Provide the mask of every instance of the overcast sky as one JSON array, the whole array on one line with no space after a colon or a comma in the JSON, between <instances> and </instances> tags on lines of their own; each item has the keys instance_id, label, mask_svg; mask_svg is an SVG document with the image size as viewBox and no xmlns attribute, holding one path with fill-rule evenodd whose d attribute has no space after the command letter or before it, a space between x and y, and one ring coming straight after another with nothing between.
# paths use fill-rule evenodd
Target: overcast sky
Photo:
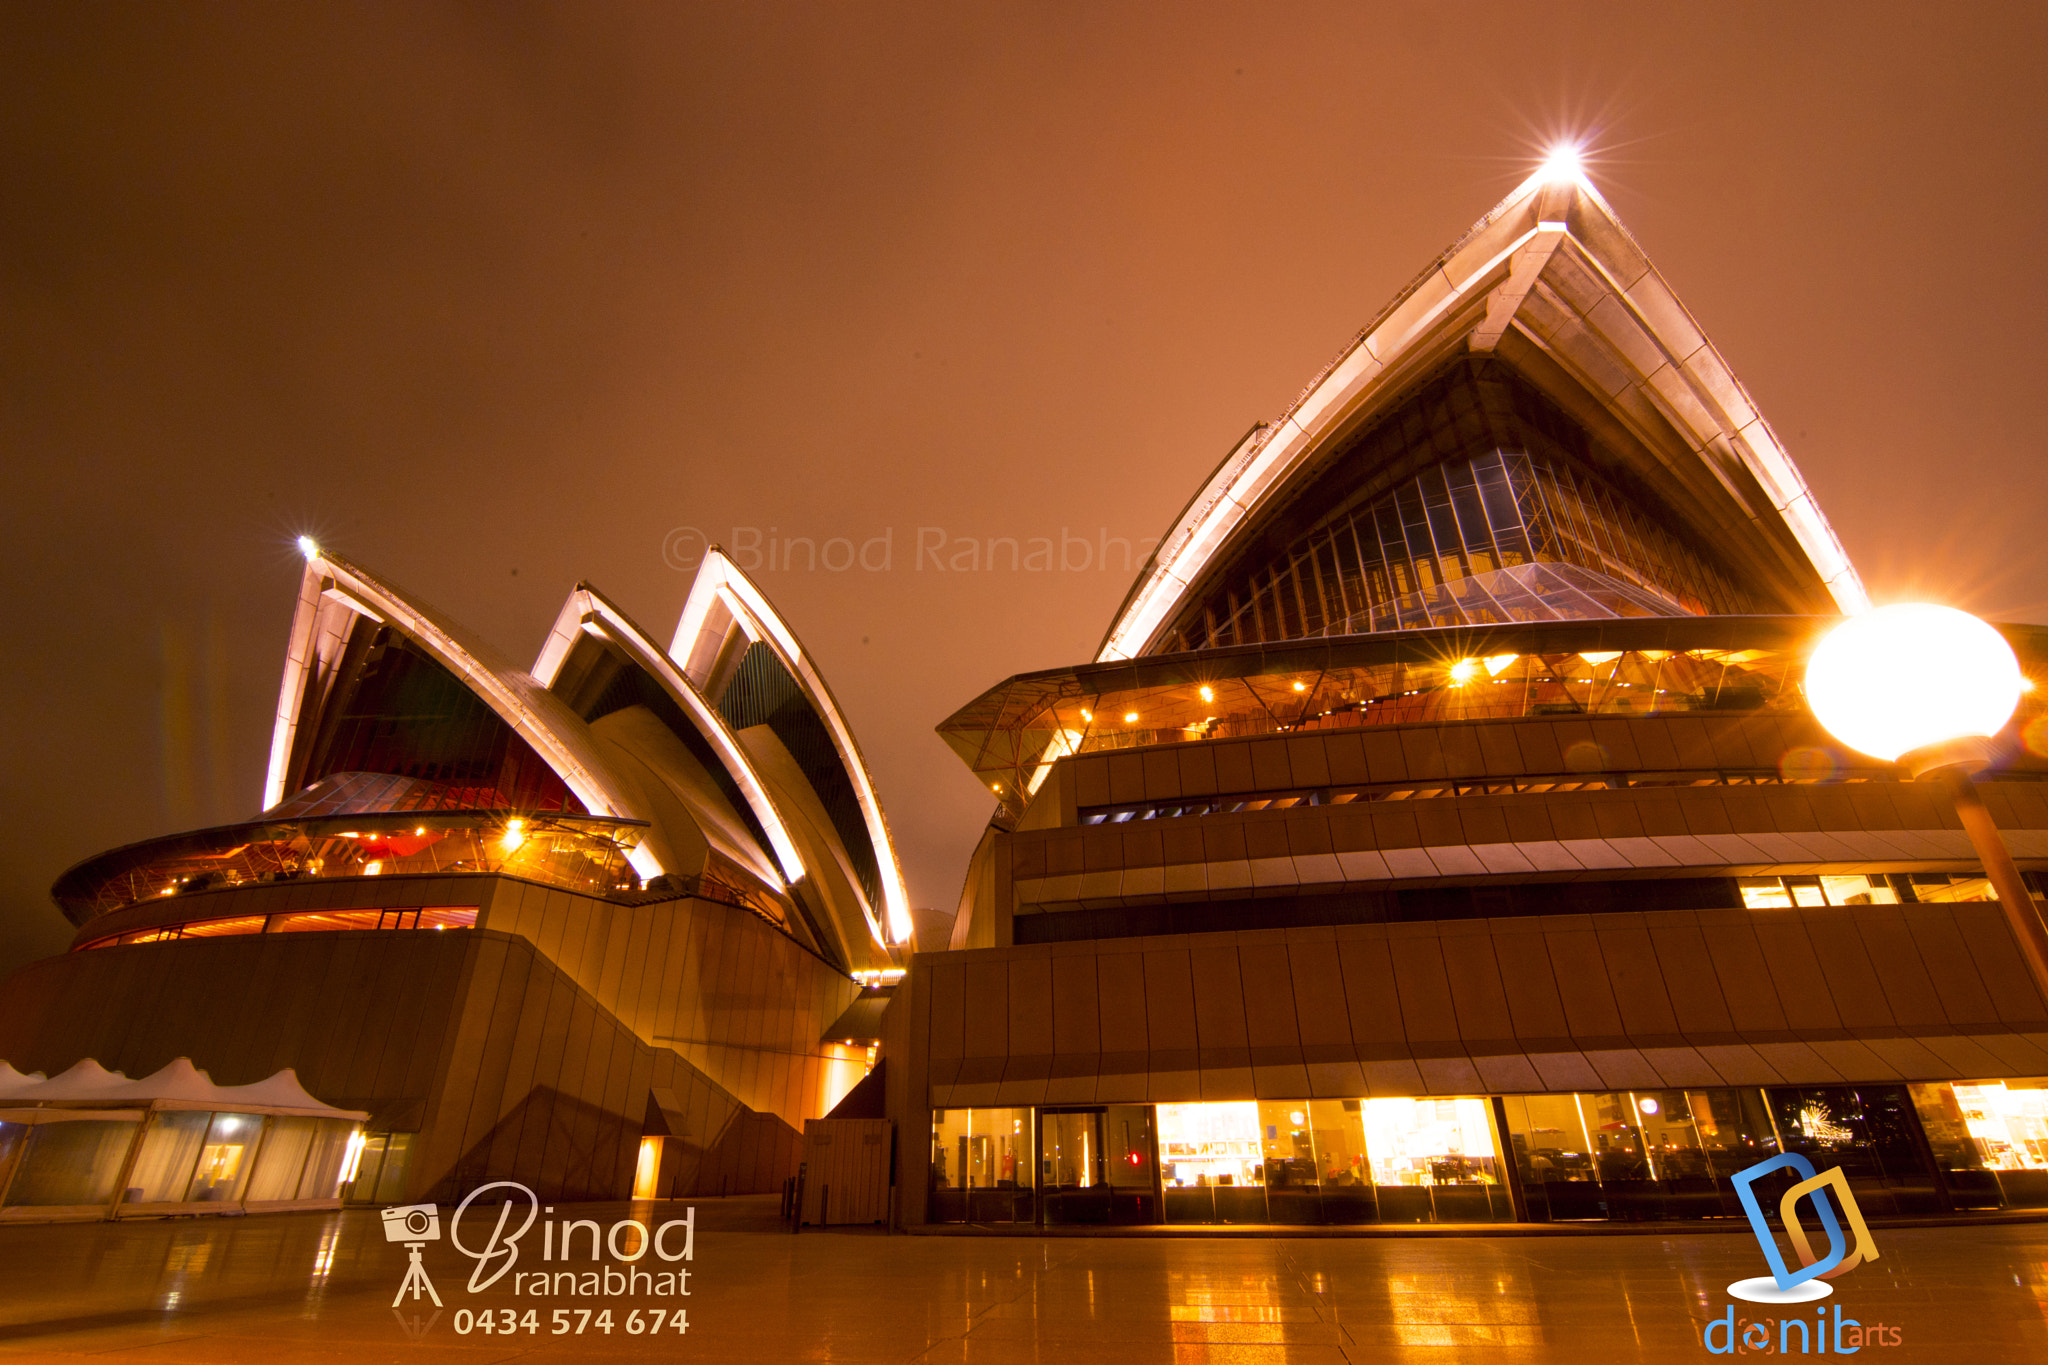
<instances>
[{"instance_id":1,"label":"overcast sky","mask_svg":"<svg viewBox=\"0 0 2048 1365\"><path fill-rule=\"evenodd\" d=\"M1931 596L2005 620L2048 621L2042 422L2048 10L2040 6L1511 4L1328 5L211 5L0 5L0 563L6 615L0 700L0 971L69 942L46 887L67 865L106 847L255 813L305 531L530 661L569 588L588 578L665 640L682 605L692 536L889 540L886 569L765 569L758 577L824 669L872 765L917 904L950 907L990 802L931 727L1003 676L1090 657L1131 578L1113 545L1109 570L943 572L916 558L921 527L973 537L1152 537L1253 421L1275 417L1381 305L1528 172L1552 138L1585 137L1596 181L1776 424L1879 600Z\"/></svg>"}]
</instances>

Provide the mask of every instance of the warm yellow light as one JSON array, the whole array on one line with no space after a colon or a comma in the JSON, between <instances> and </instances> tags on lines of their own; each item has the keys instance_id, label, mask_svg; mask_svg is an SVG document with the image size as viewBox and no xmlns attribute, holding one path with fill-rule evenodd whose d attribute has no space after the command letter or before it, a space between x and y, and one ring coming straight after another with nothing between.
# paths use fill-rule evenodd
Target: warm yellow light
<instances>
[{"instance_id":1,"label":"warm yellow light","mask_svg":"<svg viewBox=\"0 0 2048 1365\"><path fill-rule=\"evenodd\" d=\"M1578 145L1570 143L1559 143L1550 148L1539 172L1546 183L1554 184L1578 182L1583 179L1584 161L1582 150Z\"/></svg>"},{"instance_id":2,"label":"warm yellow light","mask_svg":"<svg viewBox=\"0 0 2048 1365\"><path fill-rule=\"evenodd\" d=\"M1292 685L1292 690L1298 693L1306 691L1306 684L1300 681L1295 681Z\"/></svg>"},{"instance_id":3,"label":"warm yellow light","mask_svg":"<svg viewBox=\"0 0 2048 1365\"><path fill-rule=\"evenodd\" d=\"M383 865L381 861L370 861L365 865L364 874L368 876L376 876L381 874L383 870Z\"/></svg>"},{"instance_id":4,"label":"warm yellow light","mask_svg":"<svg viewBox=\"0 0 2048 1365\"><path fill-rule=\"evenodd\" d=\"M1201 700L1205 702L1213 702L1215 696L1213 688L1208 685L1202 685L1199 689L1199 693Z\"/></svg>"},{"instance_id":5,"label":"warm yellow light","mask_svg":"<svg viewBox=\"0 0 2048 1365\"><path fill-rule=\"evenodd\" d=\"M1806 672L1805 691L1814 714L1834 736L1854 749L1888 760L1917 749L1959 738L1993 736L2011 717L2022 689L2018 663L2010 646L1994 628L1965 612L1933 604L1894 604L1853 617L1831 631L1814 651Z\"/></svg>"},{"instance_id":6,"label":"warm yellow light","mask_svg":"<svg viewBox=\"0 0 2048 1365\"><path fill-rule=\"evenodd\" d=\"M298 547L303 556L309 561L317 559L320 554L320 549L316 541L308 535L299 535L296 541Z\"/></svg>"},{"instance_id":7,"label":"warm yellow light","mask_svg":"<svg viewBox=\"0 0 2048 1365\"><path fill-rule=\"evenodd\" d=\"M1580 657L1590 665L1598 665L1610 662L1620 657L1620 651L1613 651L1609 652L1581 652Z\"/></svg>"},{"instance_id":8,"label":"warm yellow light","mask_svg":"<svg viewBox=\"0 0 2048 1365\"><path fill-rule=\"evenodd\" d=\"M344 1185L353 1181L356 1176L361 1156L366 1144L366 1138L359 1129L351 1133L346 1146L344 1160L339 1176L338 1184Z\"/></svg>"},{"instance_id":9,"label":"warm yellow light","mask_svg":"<svg viewBox=\"0 0 2048 1365\"><path fill-rule=\"evenodd\" d=\"M1139 718L1139 713L1133 711L1125 713L1124 718L1125 723L1135 723Z\"/></svg>"},{"instance_id":10,"label":"warm yellow light","mask_svg":"<svg viewBox=\"0 0 2048 1365\"><path fill-rule=\"evenodd\" d=\"M1519 659L1519 655L1510 653L1487 656L1483 661L1490 676L1496 677L1507 668Z\"/></svg>"},{"instance_id":11,"label":"warm yellow light","mask_svg":"<svg viewBox=\"0 0 2048 1365\"><path fill-rule=\"evenodd\" d=\"M501 846L507 854L516 851L525 841L525 823L522 818L514 817L507 821L504 832L500 840Z\"/></svg>"},{"instance_id":12,"label":"warm yellow light","mask_svg":"<svg viewBox=\"0 0 2048 1365\"><path fill-rule=\"evenodd\" d=\"M1083 708L1080 713L1084 722L1092 722L1093 718L1092 712L1085 708Z\"/></svg>"},{"instance_id":13,"label":"warm yellow light","mask_svg":"<svg viewBox=\"0 0 2048 1365\"><path fill-rule=\"evenodd\" d=\"M656 1136L642 1137L638 1148L632 1197L637 1200L653 1199L657 1193L663 1138Z\"/></svg>"},{"instance_id":14,"label":"warm yellow light","mask_svg":"<svg viewBox=\"0 0 2048 1365\"><path fill-rule=\"evenodd\" d=\"M1449 675L1454 685L1463 686L1479 673L1480 664L1477 660L1468 658L1459 660L1450 667Z\"/></svg>"}]
</instances>

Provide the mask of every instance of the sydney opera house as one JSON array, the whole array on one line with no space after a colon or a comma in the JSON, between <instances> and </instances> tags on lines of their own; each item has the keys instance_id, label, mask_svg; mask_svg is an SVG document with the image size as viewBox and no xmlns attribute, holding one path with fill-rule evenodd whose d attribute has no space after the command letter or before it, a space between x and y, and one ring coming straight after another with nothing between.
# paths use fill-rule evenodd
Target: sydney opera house
<instances>
[{"instance_id":1,"label":"sydney opera house","mask_svg":"<svg viewBox=\"0 0 2048 1365\"><path fill-rule=\"evenodd\" d=\"M0 1063L116 1092L100 1070L181 1076L193 1114L295 1070L279 1121L364 1125L346 1166L296 1156L256 1202L447 1200L503 1178L561 1200L775 1190L798 1167L805 1123L832 1113L894 1123L872 1203L900 1227L1648 1221L1738 1216L1728 1176L1778 1151L1841 1167L1871 1217L2048 1206L2048 1012L1952 802L1904 770L1834 743L1801 692L1819 634L1868 604L1856 573L1795 465L1693 317L1576 168L1547 168L1512 193L1402 291L1276 421L1257 424L1196 487L1116 613L1094 659L1001 680L938 727L993 805L945 943L918 942L886 822L847 722L788 623L725 556L706 558L666 647L589 586L572 593L532 667L522 671L399 588L309 542L259 815L100 854L62 875L52 893L77 930L71 950L0 982ZM1978 788L2035 892L2048 865L2048 712L2034 695L2004 729ZM2029 674L2048 668L2048 629L2001 626ZM1940 679L1956 661L1903 650L1888 666ZM57 1093L6 1071L6 1094Z\"/></svg>"},{"instance_id":2,"label":"sydney opera house","mask_svg":"<svg viewBox=\"0 0 2048 1365\"><path fill-rule=\"evenodd\" d=\"M883 995L900 974L911 922L889 833L852 733L798 639L752 582L716 551L702 565L666 647L590 586L572 592L531 670L521 670L392 584L309 542L276 715L261 813L248 821L111 850L64 873L52 894L78 930L70 953L30 965L0 986L0 1060L52 1076L84 1060L138 1076L185 1056L218 1082L247 1086L289 1066L317 1102L367 1119L359 1149L312 1194L365 1201L454 1200L485 1180L516 1179L555 1199L775 1190L796 1167L804 1120L826 1113L871 1070ZM67 1189L117 1182L112 1147L104 1176L74 1171Z\"/></svg>"},{"instance_id":3,"label":"sydney opera house","mask_svg":"<svg viewBox=\"0 0 2048 1365\"><path fill-rule=\"evenodd\" d=\"M1794 463L1695 320L1575 166L1533 176L1416 277L1274 422L1256 425L1193 492L1088 661L1000 681L939 727L998 805L969 870L949 953L918 955L886 1025L891 1103L919 1172L901 1179L905 1223L1473 1223L1738 1217L1727 1176L1779 1150L1842 1167L1870 1216L2048 1205L2048 1016L1950 803L1902 771L1832 743L1802 697L1804 662L1822 629L1868 605L1857 575ZM2035 891L2048 861L2048 747L2031 698L2005 732L1979 788ZM2030 674L2048 665L2048 630L2000 627ZM1890 666L1940 674L1951 660L1901 655Z\"/></svg>"}]
</instances>

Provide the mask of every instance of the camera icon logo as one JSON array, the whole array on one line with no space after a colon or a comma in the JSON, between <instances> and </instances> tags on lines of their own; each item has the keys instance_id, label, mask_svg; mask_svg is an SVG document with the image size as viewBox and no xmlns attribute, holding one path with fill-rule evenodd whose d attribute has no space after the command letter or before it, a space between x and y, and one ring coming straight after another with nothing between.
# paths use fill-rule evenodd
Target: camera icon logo
<instances>
[{"instance_id":1,"label":"camera icon logo","mask_svg":"<svg viewBox=\"0 0 2048 1365\"><path fill-rule=\"evenodd\" d=\"M442 1304L423 1265L421 1251L426 1241L440 1240L438 1207L432 1204L387 1207L380 1212L387 1242L406 1244L410 1253L407 1273L393 1302L394 1309L410 1293L416 1302L423 1294L431 1299L437 1308Z\"/></svg>"},{"instance_id":2,"label":"camera icon logo","mask_svg":"<svg viewBox=\"0 0 2048 1365\"><path fill-rule=\"evenodd\" d=\"M388 1207L380 1211L387 1241L399 1243L440 1240L438 1207L431 1204Z\"/></svg>"}]
</instances>

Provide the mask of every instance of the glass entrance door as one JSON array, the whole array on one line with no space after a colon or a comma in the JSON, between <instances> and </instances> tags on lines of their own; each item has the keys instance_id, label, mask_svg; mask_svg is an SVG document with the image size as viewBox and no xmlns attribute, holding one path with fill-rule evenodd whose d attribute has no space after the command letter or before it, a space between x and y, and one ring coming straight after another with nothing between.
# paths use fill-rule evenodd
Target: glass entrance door
<instances>
[{"instance_id":1,"label":"glass entrance door","mask_svg":"<svg viewBox=\"0 0 2048 1365\"><path fill-rule=\"evenodd\" d=\"M1040 1111L1039 1177L1046 1223L1113 1224L1156 1222L1156 1144L1150 1106L1117 1105L1098 1107Z\"/></svg>"}]
</instances>

